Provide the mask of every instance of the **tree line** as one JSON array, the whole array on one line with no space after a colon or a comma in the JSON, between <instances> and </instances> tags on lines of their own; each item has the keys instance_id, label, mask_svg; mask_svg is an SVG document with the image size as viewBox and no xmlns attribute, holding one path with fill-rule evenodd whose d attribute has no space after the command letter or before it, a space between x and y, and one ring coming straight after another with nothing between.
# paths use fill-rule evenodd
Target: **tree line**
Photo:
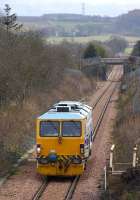
<instances>
[{"instance_id":1,"label":"tree line","mask_svg":"<svg viewBox=\"0 0 140 200\"><path fill-rule=\"evenodd\" d=\"M13 101L17 104L21 104L35 91L39 91L46 92L50 89L56 86L60 81L62 79L64 68L74 66L76 62L72 56L72 52L70 48L67 44L54 45L48 44L42 38L41 34L33 32L26 32L19 30L21 27L16 20L17 18L15 14L10 13L11 9L7 4L5 7L5 15L1 17L0 30L0 78L0 105L6 105ZM74 49L79 47L73 47Z\"/></svg>"},{"instance_id":2,"label":"tree line","mask_svg":"<svg viewBox=\"0 0 140 200\"><path fill-rule=\"evenodd\" d=\"M101 45L92 43L87 45L77 44L65 42L56 45L47 43L44 40L41 33L31 32L24 32L24 29L22 29L22 25L17 23L17 17L15 14L11 14L11 8L6 4L4 10L5 14L1 16L0 31L0 83L0 105L6 105L11 102L15 102L17 104L21 104L25 101L35 92L39 91L46 92L50 89L56 87L61 80L64 72L65 68L80 68L80 59L87 56L85 55L89 53L92 54L88 56L95 57L99 56L103 57L107 56L106 48ZM90 52L91 45L94 49L95 47L95 52Z\"/></svg>"}]
</instances>

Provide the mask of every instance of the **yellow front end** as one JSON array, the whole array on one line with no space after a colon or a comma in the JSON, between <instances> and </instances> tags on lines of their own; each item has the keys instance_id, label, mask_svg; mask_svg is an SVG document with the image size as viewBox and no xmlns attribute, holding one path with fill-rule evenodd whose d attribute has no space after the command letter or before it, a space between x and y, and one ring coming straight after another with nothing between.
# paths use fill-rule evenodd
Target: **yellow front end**
<instances>
[{"instance_id":1,"label":"yellow front end","mask_svg":"<svg viewBox=\"0 0 140 200\"><path fill-rule=\"evenodd\" d=\"M84 164L77 165L71 164L67 170L65 172L63 169L59 169L59 166L43 165L38 165L37 168L37 172L42 175L49 176L74 176L81 175L84 171Z\"/></svg>"},{"instance_id":2,"label":"yellow front end","mask_svg":"<svg viewBox=\"0 0 140 200\"><path fill-rule=\"evenodd\" d=\"M80 149L81 145L84 146L84 139L85 121L81 119L81 136L79 137L40 137L40 120L37 120L37 135L36 142L40 147L40 151L37 156L42 158L47 156L52 153L53 153L58 156L57 157L57 162L53 162L45 164L41 164L37 161L37 171L38 173L44 175L57 176L73 176L82 174L84 170L85 164L83 160L83 156L84 156ZM72 162L73 159L77 159L77 158L81 159L83 161L81 162L76 164Z\"/></svg>"}]
</instances>

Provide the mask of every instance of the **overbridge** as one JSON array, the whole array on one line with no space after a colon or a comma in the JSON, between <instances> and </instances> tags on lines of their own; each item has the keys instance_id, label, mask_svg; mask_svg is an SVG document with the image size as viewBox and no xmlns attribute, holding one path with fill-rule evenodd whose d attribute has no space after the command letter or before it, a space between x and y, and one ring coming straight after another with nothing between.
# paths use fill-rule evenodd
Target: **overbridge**
<instances>
[{"instance_id":1,"label":"overbridge","mask_svg":"<svg viewBox=\"0 0 140 200\"><path fill-rule=\"evenodd\" d=\"M118 65L118 68L121 64L124 68L125 67L125 63L129 62L128 61L128 57L124 57L110 58L102 58L98 57L96 58L82 59L80 65L80 69L89 76L94 76L98 77L98 76L102 77L103 80L106 80L107 75L106 73L106 69L102 66L106 65L104 66L108 65L112 66L114 65Z\"/></svg>"},{"instance_id":2,"label":"overbridge","mask_svg":"<svg viewBox=\"0 0 140 200\"><path fill-rule=\"evenodd\" d=\"M127 57L121 58L123 57L119 58L101 58L101 63L104 63L110 65L124 65L124 63L129 59Z\"/></svg>"},{"instance_id":3,"label":"overbridge","mask_svg":"<svg viewBox=\"0 0 140 200\"><path fill-rule=\"evenodd\" d=\"M86 67L94 65L103 63L109 65L124 65L128 59L128 57L120 57L118 58L95 58L83 59L82 62L82 66L86 66Z\"/></svg>"}]
</instances>

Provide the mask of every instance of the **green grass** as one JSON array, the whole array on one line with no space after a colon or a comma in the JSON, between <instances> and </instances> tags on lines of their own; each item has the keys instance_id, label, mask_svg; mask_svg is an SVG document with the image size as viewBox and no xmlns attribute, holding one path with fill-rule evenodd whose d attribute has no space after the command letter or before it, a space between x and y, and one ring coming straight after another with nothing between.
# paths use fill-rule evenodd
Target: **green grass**
<instances>
[{"instance_id":1,"label":"green grass","mask_svg":"<svg viewBox=\"0 0 140 200\"><path fill-rule=\"evenodd\" d=\"M55 43L60 43L65 40L65 41L72 42L83 43L87 43L94 40L104 42L110 39L111 35L96 35L98 36L94 35L96 36L81 37L50 37L46 39L48 42Z\"/></svg>"},{"instance_id":2,"label":"green grass","mask_svg":"<svg viewBox=\"0 0 140 200\"><path fill-rule=\"evenodd\" d=\"M112 35L111 34L107 34L105 35L99 35L80 37L50 37L46 39L48 42L55 43L60 43L64 40L70 42L85 43L87 43L94 40L104 42L110 39ZM128 36L124 36L118 35L121 37L125 38L128 42L129 43L136 43L139 39L140 41L140 37ZM132 48L127 48L126 51L126 53L130 53L132 50Z\"/></svg>"},{"instance_id":3,"label":"green grass","mask_svg":"<svg viewBox=\"0 0 140 200\"><path fill-rule=\"evenodd\" d=\"M134 36L124 36L124 37L129 43L133 42L131 43L135 42L134 43L138 41L139 39L140 41L140 37L136 36L138 37Z\"/></svg>"},{"instance_id":4,"label":"green grass","mask_svg":"<svg viewBox=\"0 0 140 200\"><path fill-rule=\"evenodd\" d=\"M127 47L129 48L126 48L124 53L127 55L130 55L132 52L133 48L131 47Z\"/></svg>"}]
</instances>

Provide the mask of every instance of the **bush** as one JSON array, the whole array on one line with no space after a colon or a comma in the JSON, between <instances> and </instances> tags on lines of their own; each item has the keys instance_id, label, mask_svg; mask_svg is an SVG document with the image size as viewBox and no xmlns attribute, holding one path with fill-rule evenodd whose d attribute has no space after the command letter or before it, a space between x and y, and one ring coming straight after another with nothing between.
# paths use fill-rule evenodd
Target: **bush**
<instances>
[{"instance_id":1,"label":"bush","mask_svg":"<svg viewBox=\"0 0 140 200\"><path fill-rule=\"evenodd\" d=\"M132 56L136 56L140 57L140 41L138 41L134 47L133 51L132 52Z\"/></svg>"},{"instance_id":2,"label":"bush","mask_svg":"<svg viewBox=\"0 0 140 200\"><path fill-rule=\"evenodd\" d=\"M117 53L124 52L124 51L128 45L128 43L124 38L118 37L112 37L109 41L105 42L106 45L111 48L115 55L115 53Z\"/></svg>"},{"instance_id":3,"label":"bush","mask_svg":"<svg viewBox=\"0 0 140 200\"><path fill-rule=\"evenodd\" d=\"M97 42L90 42L86 48L84 52L83 58L84 56L85 60L87 58L92 58L101 57L103 58L108 56L108 51L106 47L104 47L106 46Z\"/></svg>"}]
</instances>

